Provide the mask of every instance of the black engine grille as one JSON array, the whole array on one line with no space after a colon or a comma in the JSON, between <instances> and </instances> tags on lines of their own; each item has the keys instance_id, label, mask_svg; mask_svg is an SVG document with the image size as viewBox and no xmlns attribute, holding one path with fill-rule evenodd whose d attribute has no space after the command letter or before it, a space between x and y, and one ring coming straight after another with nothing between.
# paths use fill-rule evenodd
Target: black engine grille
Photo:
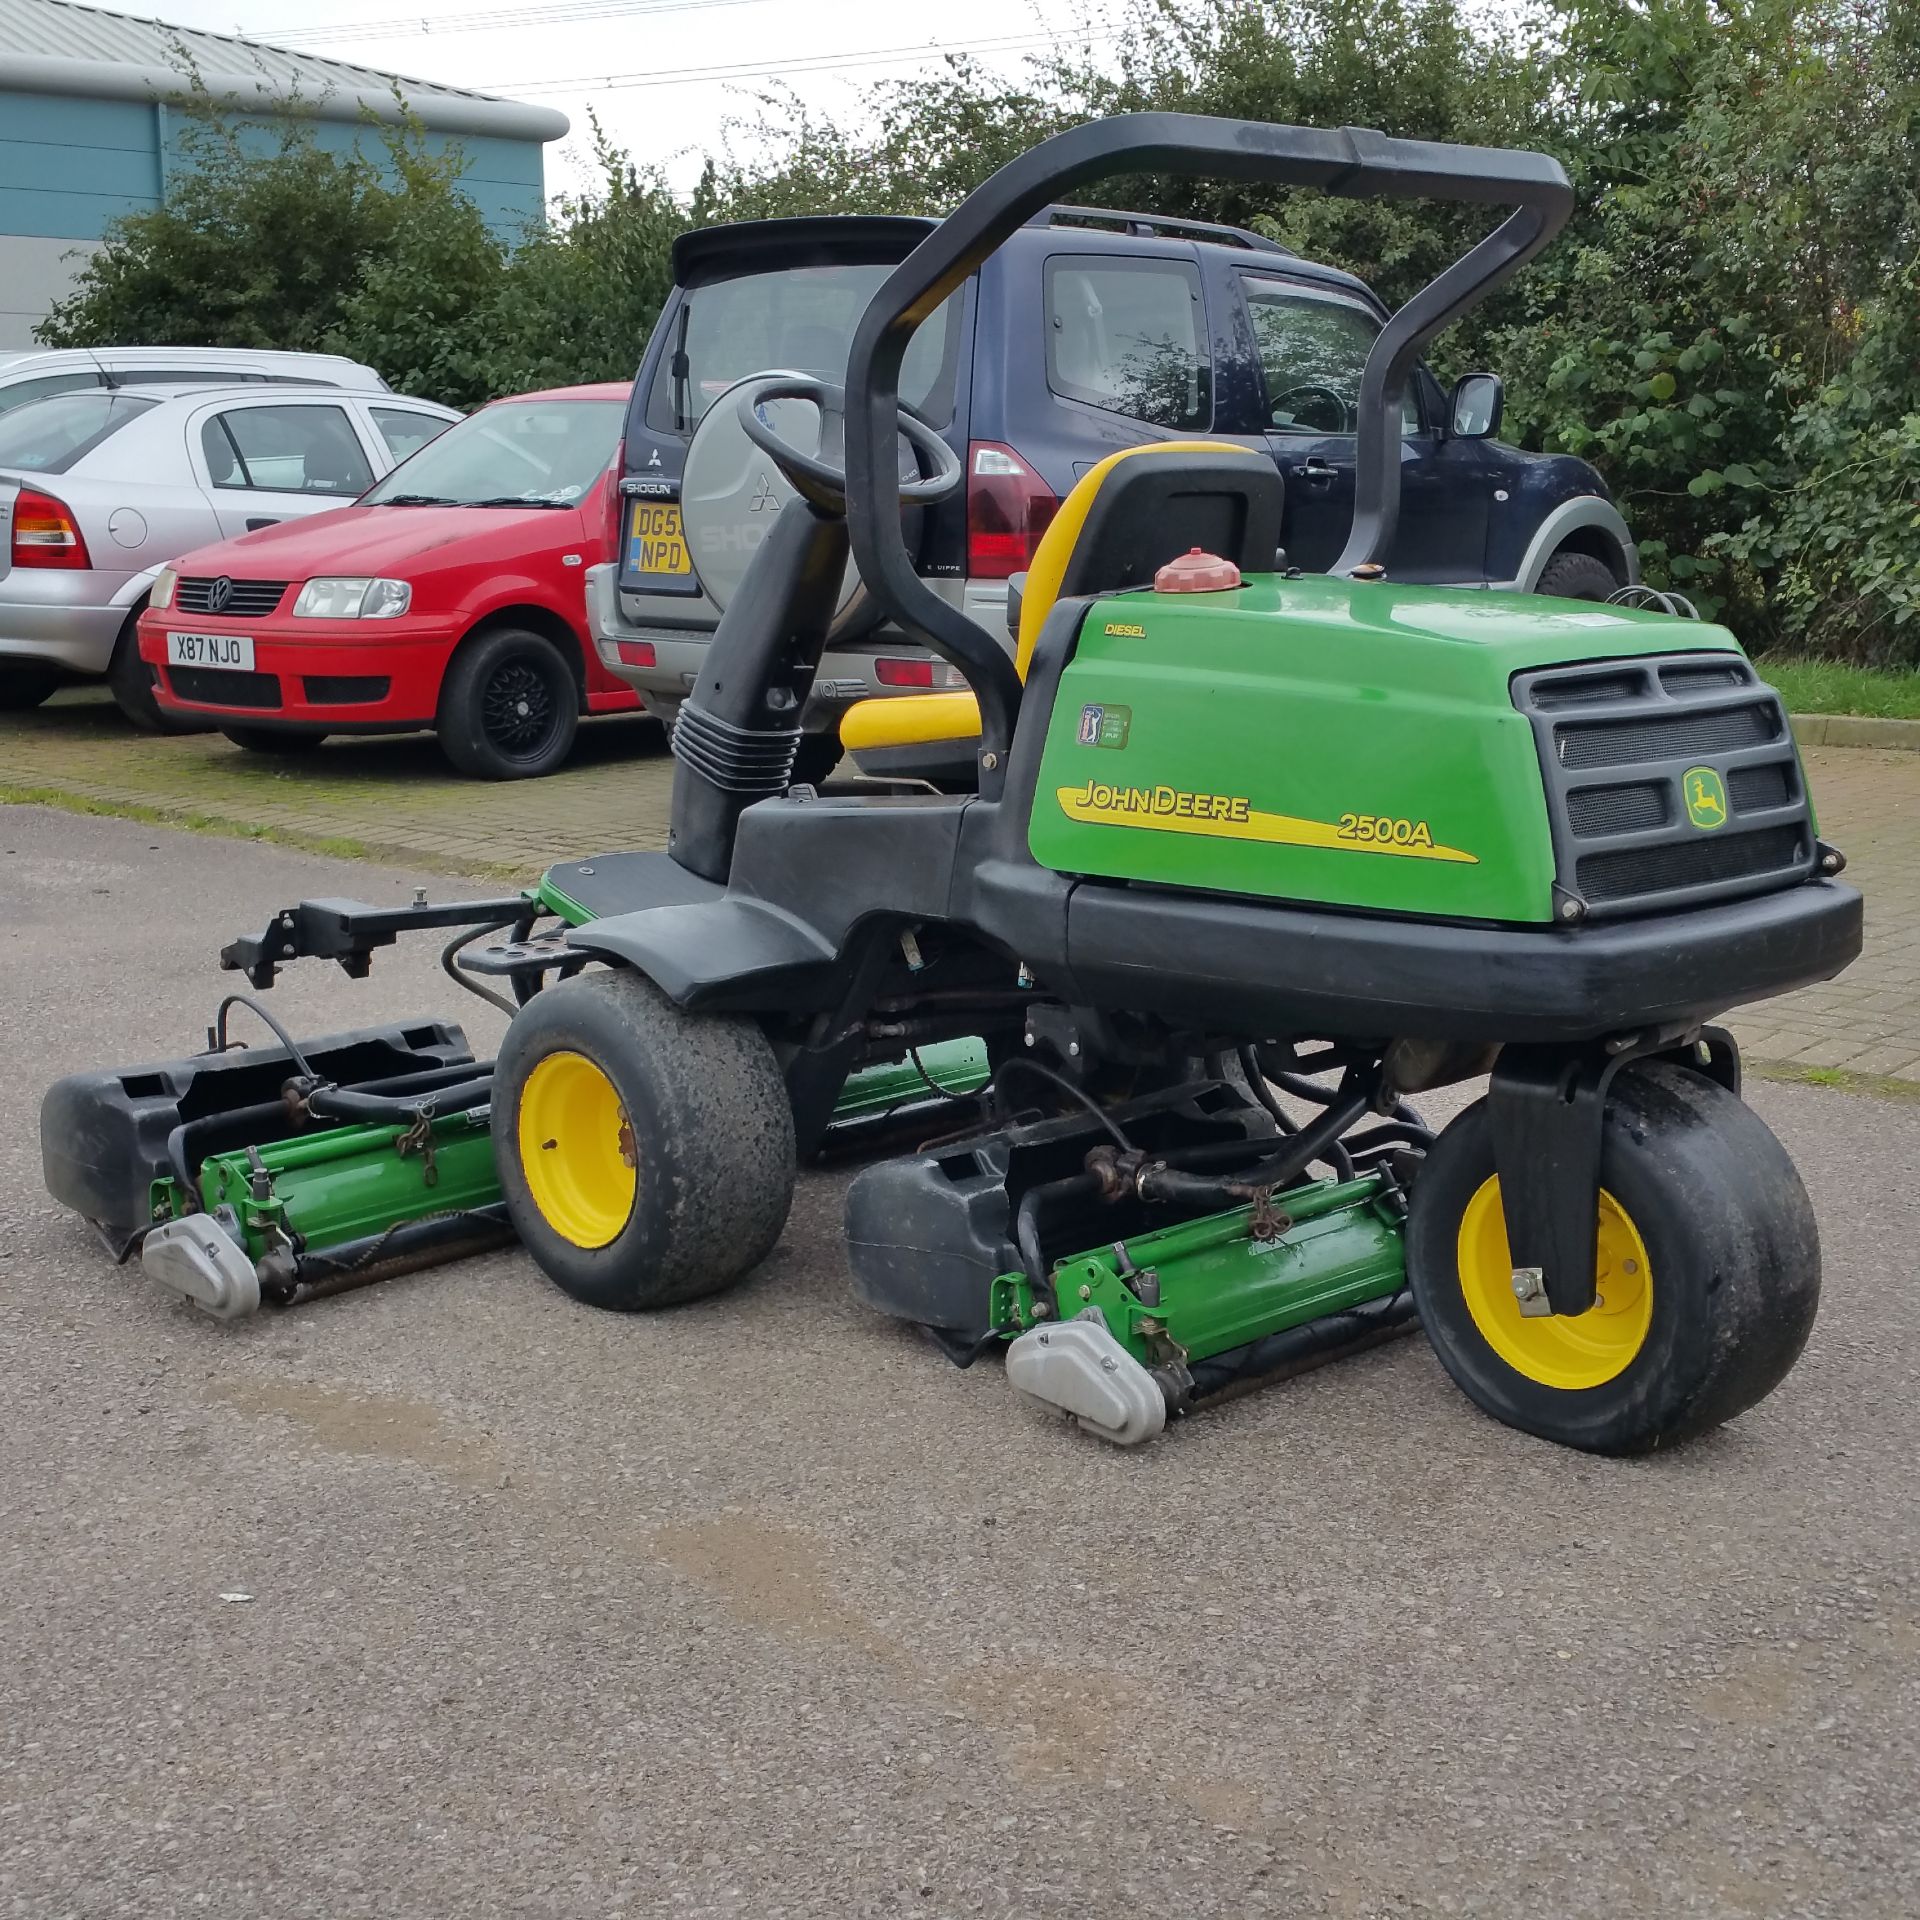
<instances>
[{"instance_id":1,"label":"black engine grille","mask_svg":"<svg viewBox=\"0 0 1920 1920\"><path fill-rule=\"evenodd\" d=\"M276 675L262 672L171 666L165 670L176 695L183 700L217 706L266 710L277 709L282 705L280 684Z\"/></svg>"},{"instance_id":2,"label":"black engine grille","mask_svg":"<svg viewBox=\"0 0 1920 1920\"><path fill-rule=\"evenodd\" d=\"M1608 661L1515 676L1514 704L1531 719L1539 751L1553 836L1561 909L1606 918L1764 891L1798 881L1812 872L1817 850L1785 714L1778 697L1738 654L1691 654L1636 661Z\"/></svg>"},{"instance_id":3,"label":"black engine grille","mask_svg":"<svg viewBox=\"0 0 1920 1920\"><path fill-rule=\"evenodd\" d=\"M1783 724L1778 717L1751 706L1728 711L1669 714L1643 719L1567 724L1557 729L1556 749L1560 765L1570 770L1633 765L1679 757L1695 759L1764 744L1780 735Z\"/></svg>"},{"instance_id":4,"label":"black engine grille","mask_svg":"<svg viewBox=\"0 0 1920 1920\"><path fill-rule=\"evenodd\" d=\"M1587 855L1576 866L1577 886L1590 903L1599 904L1635 896L1776 874L1793 868L1801 854L1802 830L1785 825L1720 839L1707 837Z\"/></svg>"},{"instance_id":5,"label":"black engine grille","mask_svg":"<svg viewBox=\"0 0 1920 1920\"><path fill-rule=\"evenodd\" d=\"M213 613L222 617L257 618L274 612L285 595L289 582L226 579L228 597L223 605L217 607L212 604L216 582L221 576L206 577L181 577L177 583L174 596L175 610L191 613Z\"/></svg>"},{"instance_id":6,"label":"black engine grille","mask_svg":"<svg viewBox=\"0 0 1920 1920\"><path fill-rule=\"evenodd\" d=\"M1574 833L1582 837L1598 837L1665 826L1671 817L1670 792L1664 781L1615 786L1594 786L1571 790L1567 796L1568 819Z\"/></svg>"}]
</instances>

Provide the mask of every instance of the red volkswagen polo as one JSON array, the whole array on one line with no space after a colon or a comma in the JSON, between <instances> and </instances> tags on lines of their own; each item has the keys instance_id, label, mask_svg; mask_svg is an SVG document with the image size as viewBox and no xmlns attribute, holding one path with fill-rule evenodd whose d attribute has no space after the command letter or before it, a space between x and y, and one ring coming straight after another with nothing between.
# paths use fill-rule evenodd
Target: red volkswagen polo
<instances>
[{"instance_id":1,"label":"red volkswagen polo","mask_svg":"<svg viewBox=\"0 0 1920 1920\"><path fill-rule=\"evenodd\" d=\"M139 626L141 656L154 667L160 706L182 716L211 717L237 745L269 754L311 749L330 734L435 730L448 760L468 774L501 779L546 774L568 756L581 715L636 710L639 697L600 665L588 636L583 586L587 568L614 557L617 475L611 468L630 388L623 383L552 390L492 403L431 441L350 507L268 527L188 554L160 573Z\"/></svg>"}]
</instances>

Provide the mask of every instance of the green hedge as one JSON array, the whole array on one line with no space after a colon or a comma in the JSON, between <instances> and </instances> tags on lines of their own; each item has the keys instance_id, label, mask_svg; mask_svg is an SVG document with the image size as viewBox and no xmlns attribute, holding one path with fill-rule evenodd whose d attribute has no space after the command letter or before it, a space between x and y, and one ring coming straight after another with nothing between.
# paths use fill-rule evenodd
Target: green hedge
<instances>
[{"instance_id":1,"label":"green hedge","mask_svg":"<svg viewBox=\"0 0 1920 1920\"><path fill-rule=\"evenodd\" d=\"M939 211L1044 132L1094 114L1156 107L1550 150L1564 159L1580 195L1571 229L1531 270L1438 343L1443 376L1486 365L1507 377L1509 433L1527 446L1578 451L1602 469L1641 541L1647 573L1734 624L1750 645L1886 666L1920 661L1920 7L1907 0L1548 0L1521 14L1440 0L1126 0L1097 58L1068 52L1035 63L1017 86L953 59L937 77L882 86L861 119L844 124L778 99L714 158L686 204L595 135L599 182L511 252L498 245L458 190L457 171L399 134L385 167L321 152L293 120L277 154L249 158L201 104L198 164L164 209L123 220L41 336L56 345L146 339L332 348L373 362L397 387L465 404L531 385L628 376L667 289L671 239L689 223L801 211ZM1249 224L1403 298L1484 228L1484 216L1431 205L1352 202L1217 183L1143 179L1103 185L1103 200Z\"/></svg>"}]
</instances>

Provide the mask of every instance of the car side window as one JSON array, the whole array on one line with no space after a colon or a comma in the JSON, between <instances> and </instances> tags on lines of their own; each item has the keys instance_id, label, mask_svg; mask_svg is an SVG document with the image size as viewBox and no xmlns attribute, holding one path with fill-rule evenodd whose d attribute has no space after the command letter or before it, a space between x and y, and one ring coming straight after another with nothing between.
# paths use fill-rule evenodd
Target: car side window
<instances>
[{"instance_id":1,"label":"car side window","mask_svg":"<svg viewBox=\"0 0 1920 1920\"><path fill-rule=\"evenodd\" d=\"M373 406L369 411L381 438L397 464L440 435L453 423L441 418L409 409Z\"/></svg>"},{"instance_id":2,"label":"car side window","mask_svg":"<svg viewBox=\"0 0 1920 1920\"><path fill-rule=\"evenodd\" d=\"M30 378L0 388L0 413L47 396L70 391L99 388L107 384L97 372L72 370Z\"/></svg>"},{"instance_id":3,"label":"car side window","mask_svg":"<svg viewBox=\"0 0 1920 1920\"><path fill-rule=\"evenodd\" d=\"M1190 431L1210 425L1212 417L1211 371L1199 274L1186 261L1057 255L1047 261L1044 276L1049 387L1055 394L1159 427Z\"/></svg>"},{"instance_id":4,"label":"car side window","mask_svg":"<svg viewBox=\"0 0 1920 1920\"><path fill-rule=\"evenodd\" d=\"M1247 274L1241 276L1265 386L1270 431L1320 435L1350 434L1356 430L1361 373L1381 323L1365 302L1331 289L1308 286L1300 282ZM1403 403L1402 432L1415 435L1422 429L1411 381Z\"/></svg>"},{"instance_id":5,"label":"car side window","mask_svg":"<svg viewBox=\"0 0 1920 1920\"><path fill-rule=\"evenodd\" d=\"M242 406L224 410L210 417L202 428L202 443L211 482L217 488L318 494L349 501L365 491L374 480L365 454L344 409L322 406Z\"/></svg>"}]
</instances>

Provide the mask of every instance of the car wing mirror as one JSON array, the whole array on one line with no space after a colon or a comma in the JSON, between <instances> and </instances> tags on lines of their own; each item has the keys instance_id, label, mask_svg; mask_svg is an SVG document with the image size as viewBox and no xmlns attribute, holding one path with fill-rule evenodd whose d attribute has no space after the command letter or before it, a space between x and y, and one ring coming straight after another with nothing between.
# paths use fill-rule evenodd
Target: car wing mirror
<instances>
[{"instance_id":1,"label":"car wing mirror","mask_svg":"<svg viewBox=\"0 0 1920 1920\"><path fill-rule=\"evenodd\" d=\"M1449 412L1449 431L1452 437L1468 439L1489 438L1497 432L1503 414L1504 386L1499 376L1486 373L1473 373L1462 377L1452 388Z\"/></svg>"}]
</instances>

